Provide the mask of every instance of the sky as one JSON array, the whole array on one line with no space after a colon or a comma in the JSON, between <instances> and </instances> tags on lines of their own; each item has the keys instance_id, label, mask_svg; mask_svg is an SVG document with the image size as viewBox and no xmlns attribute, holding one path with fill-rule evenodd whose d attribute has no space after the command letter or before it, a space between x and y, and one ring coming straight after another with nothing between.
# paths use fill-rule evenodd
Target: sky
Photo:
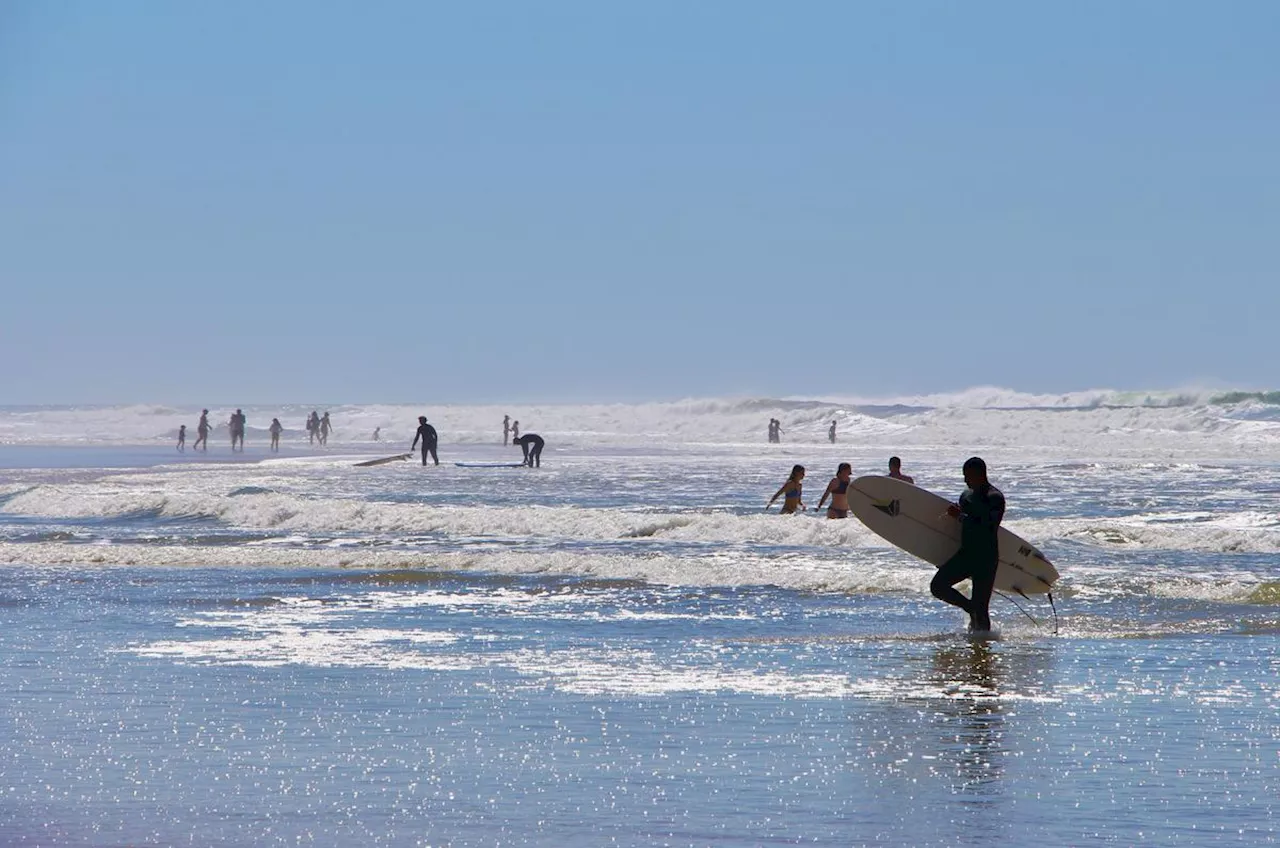
<instances>
[{"instance_id":1,"label":"sky","mask_svg":"<svg viewBox=\"0 0 1280 848\"><path fill-rule=\"evenodd\" d=\"M0 5L0 360L0 403L617 402L717 396L893 396L989 385L1039 392L1220 386L1275 389L1280 352L1280 2L754 2L292 2L157 3L150 0L11 0Z\"/></svg>"}]
</instances>

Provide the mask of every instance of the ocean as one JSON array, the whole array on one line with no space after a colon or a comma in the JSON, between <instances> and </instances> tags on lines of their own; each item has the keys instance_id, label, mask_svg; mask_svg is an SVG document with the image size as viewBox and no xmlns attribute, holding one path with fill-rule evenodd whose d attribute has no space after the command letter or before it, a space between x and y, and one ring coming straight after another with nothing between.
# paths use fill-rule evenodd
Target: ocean
<instances>
[{"instance_id":1,"label":"ocean","mask_svg":"<svg viewBox=\"0 0 1280 848\"><path fill-rule=\"evenodd\" d=\"M231 453L222 405L208 453L192 452L198 408L158 406L0 408L0 846L510 845L1274 845L1280 799L1280 404L1255 393L1090 392L1049 396L980 388L950 395L870 399L703 398L670 403L501 406L328 405L336 430L326 446L309 445L302 424L312 406L249 406L245 453ZM876 474L897 454L918 485L954 498L963 487L960 465L980 454L1009 501L1006 525L1041 548L1061 572L1051 607L1042 596L993 599L998 640L970 641L963 614L929 596L932 568L890 547L859 523L764 510L794 463L807 466L804 501L813 506L840 462ZM504 413L547 440L541 469L457 467L520 459L501 439ZM440 466L401 461L361 469L355 462L407 451L420 413L440 430ZM279 455L266 449L272 416L286 426ZM765 442L769 418L782 421L782 444ZM174 449L178 425L188 425L186 453Z\"/></svg>"}]
</instances>

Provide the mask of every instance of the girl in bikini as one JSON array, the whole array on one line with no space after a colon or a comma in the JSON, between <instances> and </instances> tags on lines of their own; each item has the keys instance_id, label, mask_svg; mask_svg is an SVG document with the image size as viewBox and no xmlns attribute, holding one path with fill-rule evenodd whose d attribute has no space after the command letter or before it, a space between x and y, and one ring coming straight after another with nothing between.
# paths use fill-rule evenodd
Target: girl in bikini
<instances>
[{"instance_id":1,"label":"girl in bikini","mask_svg":"<svg viewBox=\"0 0 1280 848\"><path fill-rule=\"evenodd\" d=\"M790 514L806 508L801 500L802 492L802 481L805 475L805 468L801 465L795 465L788 479L774 495L766 506L766 510L781 496L785 494L784 503L779 514Z\"/></svg>"},{"instance_id":2,"label":"girl in bikini","mask_svg":"<svg viewBox=\"0 0 1280 848\"><path fill-rule=\"evenodd\" d=\"M820 499L817 509L821 509L828 496L831 496L831 503L826 516L831 519L848 518L849 508L847 497L847 490L850 482L851 472L851 465L847 463L840 463L835 477L833 477Z\"/></svg>"}]
</instances>

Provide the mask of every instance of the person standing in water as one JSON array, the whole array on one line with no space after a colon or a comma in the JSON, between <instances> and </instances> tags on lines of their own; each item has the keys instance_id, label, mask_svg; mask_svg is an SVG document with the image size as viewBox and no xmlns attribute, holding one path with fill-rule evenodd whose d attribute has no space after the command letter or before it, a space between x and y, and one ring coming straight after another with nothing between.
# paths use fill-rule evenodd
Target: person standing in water
<instances>
[{"instance_id":1,"label":"person standing in water","mask_svg":"<svg viewBox=\"0 0 1280 848\"><path fill-rule=\"evenodd\" d=\"M802 482L805 475L805 466L796 464L793 468L787 480L773 496L765 507L766 512L779 497L785 495L783 504L779 514L790 514L807 509L802 501Z\"/></svg>"},{"instance_id":2,"label":"person standing in water","mask_svg":"<svg viewBox=\"0 0 1280 848\"><path fill-rule=\"evenodd\" d=\"M906 475L901 472L901 458L894 456L888 460L888 477L895 479L901 480L908 483L914 484L913 477Z\"/></svg>"},{"instance_id":3,"label":"person standing in water","mask_svg":"<svg viewBox=\"0 0 1280 848\"><path fill-rule=\"evenodd\" d=\"M246 417L241 409L237 408L230 418L231 439L233 452L237 451L237 443L241 453L244 449L244 438L246 422Z\"/></svg>"},{"instance_id":4,"label":"person standing in water","mask_svg":"<svg viewBox=\"0 0 1280 848\"><path fill-rule=\"evenodd\" d=\"M537 433L528 433L513 440L512 444L520 444L524 455L524 464L529 467L540 467L540 457L546 442Z\"/></svg>"},{"instance_id":5,"label":"person standing in water","mask_svg":"<svg viewBox=\"0 0 1280 848\"><path fill-rule=\"evenodd\" d=\"M380 426L376 427L372 437L374 442L380 441Z\"/></svg>"},{"instance_id":6,"label":"person standing in water","mask_svg":"<svg viewBox=\"0 0 1280 848\"><path fill-rule=\"evenodd\" d=\"M504 446L508 446L509 442L511 429L510 415L504 415L503 420L503 432Z\"/></svg>"},{"instance_id":7,"label":"person standing in water","mask_svg":"<svg viewBox=\"0 0 1280 848\"><path fill-rule=\"evenodd\" d=\"M318 427L320 443L322 446L327 445L327 440L332 431L332 426L330 420L330 415L328 411L320 418Z\"/></svg>"},{"instance_id":8,"label":"person standing in water","mask_svg":"<svg viewBox=\"0 0 1280 848\"><path fill-rule=\"evenodd\" d=\"M939 568L930 585L931 593L940 600L966 611L970 616L969 630L982 633L992 629L989 608L998 562L998 530L1005 512L1006 504L1003 494L989 482L985 461L975 456L965 461L962 471L967 488L960 497L958 504L949 504L947 514L961 521L961 544L958 552ZM953 587L966 578L972 581L971 595L968 599Z\"/></svg>"},{"instance_id":9,"label":"person standing in water","mask_svg":"<svg viewBox=\"0 0 1280 848\"><path fill-rule=\"evenodd\" d=\"M177 446L175 448L180 452L185 452L186 432L186 425L184 424L179 427Z\"/></svg>"},{"instance_id":10,"label":"person standing in water","mask_svg":"<svg viewBox=\"0 0 1280 848\"><path fill-rule=\"evenodd\" d=\"M434 427L428 424L426 416L418 416L419 423L410 452L411 454L417 446L420 439L422 443L421 454L423 467L427 464L428 453L432 457L434 464L439 465L437 453L438 434Z\"/></svg>"},{"instance_id":11,"label":"person standing in water","mask_svg":"<svg viewBox=\"0 0 1280 848\"><path fill-rule=\"evenodd\" d=\"M193 450L200 449L204 452L207 452L207 440L210 430L210 426L208 422L208 409L203 409L197 427L197 439L193 445Z\"/></svg>"},{"instance_id":12,"label":"person standing in water","mask_svg":"<svg viewBox=\"0 0 1280 848\"><path fill-rule=\"evenodd\" d=\"M828 435L829 440L832 444L836 443L836 435L837 421L833 419L829 428Z\"/></svg>"},{"instance_id":13,"label":"person standing in water","mask_svg":"<svg viewBox=\"0 0 1280 848\"><path fill-rule=\"evenodd\" d=\"M851 476L851 466L848 462L839 464L836 474L832 479L821 497L816 509L820 510L827 497L831 496L831 504L826 515L830 519L842 519L848 517L849 509L847 494Z\"/></svg>"},{"instance_id":14,"label":"person standing in water","mask_svg":"<svg viewBox=\"0 0 1280 848\"><path fill-rule=\"evenodd\" d=\"M519 424L518 420L513 422L511 435L512 439L513 446L520 437Z\"/></svg>"},{"instance_id":15,"label":"person standing in water","mask_svg":"<svg viewBox=\"0 0 1280 848\"><path fill-rule=\"evenodd\" d=\"M318 435L319 427L319 416L317 411L313 410L308 417L306 425L309 439L309 445L313 445Z\"/></svg>"},{"instance_id":16,"label":"person standing in water","mask_svg":"<svg viewBox=\"0 0 1280 848\"><path fill-rule=\"evenodd\" d=\"M270 425L269 429L271 440L270 449L274 452L279 452L279 443L280 435L283 429L282 425L277 418L273 418Z\"/></svg>"}]
</instances>

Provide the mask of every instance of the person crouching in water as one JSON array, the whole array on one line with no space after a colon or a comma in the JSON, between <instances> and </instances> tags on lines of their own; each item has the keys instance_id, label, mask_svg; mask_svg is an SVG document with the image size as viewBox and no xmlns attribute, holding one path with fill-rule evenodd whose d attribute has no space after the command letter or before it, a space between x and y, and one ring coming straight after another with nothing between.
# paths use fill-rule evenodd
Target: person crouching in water
<instances>
[{"instance_id":1,"label":"person crouching in water","mask_svg":"<svg viewBox=\"0 0 1280 848\"><path fill-rule=\"evenodd\" d=\"M798 510L802 511L807 509L801 500L802 494L802 481L805 475L805 469L803 465L794 465L789 478L770 500L765 509L769 509L778 497L785 495L780 514L789 514L794 513Z\"/></svg>"},{"instance_id":2,"label":"person crouching in water","mask_svg":"<svg viewBox=\"0 0 1280 848\"><path fill-rule=\"evenodd\" d=\"M831 504L826 515L830 519L839 519L848 518L849 508L847 497L847 491L850 484L851 472L851 465L847 463L840 463L835 476L831 480L819 501L817 509L821 509L828 496L831 496Z\"/></svg>"},{"instance_id":3,"label":"person crouching in water","mask_svg":"<svg viewBox=\"0 0 1280 848\"><path fill-rule=\"evenodd\" d=\"M421 439L422 443L421 454L423 467L427 464L428 453L432 457L434 464L439 465L437 453L438 434L434 427L428 424L426 416L419 416L420 425L417 430L410 452L412 453Z\"/></svg>"},{"instance_id":4,"label":"person crouching in water","mask_svg":"<svg viewBox=\"0 0 1280 848\"><path fill-rule=\"evenodd\" d=\"M524 464L529 467L540 467L540 458L545 442L537 433L527 433L511 440L513 445L517 444L521 446L524 456Z\"/></svg>"}]
</instances>

